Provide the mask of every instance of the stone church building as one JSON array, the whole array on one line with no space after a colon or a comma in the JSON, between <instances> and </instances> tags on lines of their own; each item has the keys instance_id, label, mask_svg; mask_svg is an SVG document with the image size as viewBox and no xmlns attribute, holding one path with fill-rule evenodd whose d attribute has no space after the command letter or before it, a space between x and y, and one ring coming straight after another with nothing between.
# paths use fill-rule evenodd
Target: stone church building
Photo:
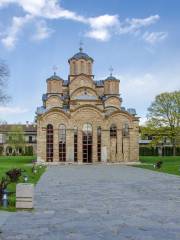
<instances>
[{"instance_id":1,"label":"stone church building","mask_svg":"<svg viewBox=\"0 0 180 240\"><path fill-rule=\"evenodd\" d=\"M64 80L55 74L47 79L47 93L42 96L43 106L37 108L37 151L38 161L51 162L70 162L85 163L108 162L127 162L138 161L139 157L139 118L135 116L136 114L134 109L126 109L120 105L123 103L119 93L119 88L120 80L111 75L103 80L95 81L93 73L93 58L84 53L81 47L80 51L68 60L69 66L69 73L68 80Z\"/></svg>"}]
</instances>

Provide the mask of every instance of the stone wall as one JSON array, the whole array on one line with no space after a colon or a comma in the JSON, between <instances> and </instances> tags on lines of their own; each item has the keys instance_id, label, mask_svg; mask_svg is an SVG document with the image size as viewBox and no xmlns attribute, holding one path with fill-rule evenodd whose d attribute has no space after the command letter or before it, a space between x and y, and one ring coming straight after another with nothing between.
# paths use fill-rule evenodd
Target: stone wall
<instances>
[{"instance_id":1,"label":"stone wall","mask_svg":"<svg viewBox=\"0 0 180 240\"><path fill-rule=\"evenodd\" d=\"M57 107L62 107L63 105L63 103L59 96L50 96L46 102L46 108Z\"/></svg>"},{"instance_id":2,"label":"stone wall","mask_svg":"<svg viewBox=\"0 0 180 240\"><path fill-rule=\"evenodd\" d=\"M47 93L62 93L63 92L62 89L62 81L58 80L49 80L47 84Z\"/></svg>"},{"instance_id":3,"label":"stone wall","mask_svg":"<svg viewBox=\"0 0 180 240\"><path fill-rule=\"evenodd\" d=\"M119 82L121 81L117 80L105 80L104 83L104 93L105 95L112 94L119 94Z\"/></svg>"},{"instance_id":4,"label":"stone wall","mask_svg":"<svg viewBox=\"0 0 180 240\"><path fill-rule=\"evenodd\" d=\"M109 97L105 102L105 107L112 106L117 107L115 108L119 109L121 103L119 98L117 97Z\"/></svg>"}]
</instances>

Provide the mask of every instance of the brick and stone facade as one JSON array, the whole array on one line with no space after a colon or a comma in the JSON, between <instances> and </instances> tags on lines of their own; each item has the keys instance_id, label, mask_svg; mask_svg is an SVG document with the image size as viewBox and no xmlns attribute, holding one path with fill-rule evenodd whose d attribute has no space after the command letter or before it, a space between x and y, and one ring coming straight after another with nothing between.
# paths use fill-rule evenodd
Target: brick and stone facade
<instances>
[{"instance_id":1,"label":"brick and stone facade","mask_svg":"<svg viewBox=\"0 0 180 240\"><path fill-rule=\"evenodd\" d=\"M136 115L134 109L125 110L125 108L121 106L122 102L119 92L119 85L120 81L111 75L107 78L103 80L95 81L92 68L93 66L93 59L83 52L81 47L80 52L76 54L68 60L70 67L70 73L67 80L64 80L55 74L51 77L47 79L47 93L43 95L43 106L37 109L37 151L38 161L65 162L103 162L127 162L139 160L139 119Z\"/></svg>"}]
</instances>

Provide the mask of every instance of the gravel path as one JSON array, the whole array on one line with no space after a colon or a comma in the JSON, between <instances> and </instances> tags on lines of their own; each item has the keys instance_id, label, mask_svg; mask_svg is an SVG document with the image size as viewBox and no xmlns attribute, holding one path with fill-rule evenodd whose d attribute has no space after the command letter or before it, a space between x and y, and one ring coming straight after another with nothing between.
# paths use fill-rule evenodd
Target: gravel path
<instances>
[{"instance_id":1,"label":"gravel path","mask_svg":"<svg viewBox=\"0 0 180 240\"><path fill-rule=\"evenodd\" d=\"M47 172L43 175L36 188L36 197L35 210L32 212L18 212L11 215L1 227L0 239L3 240L95 240L112 240L116 239L123 240L180 240L180 178L175 176L150 171L133 167L114 165L88 165L72 166L53 166L48 168Z\"/></svg>"}]
</instances>

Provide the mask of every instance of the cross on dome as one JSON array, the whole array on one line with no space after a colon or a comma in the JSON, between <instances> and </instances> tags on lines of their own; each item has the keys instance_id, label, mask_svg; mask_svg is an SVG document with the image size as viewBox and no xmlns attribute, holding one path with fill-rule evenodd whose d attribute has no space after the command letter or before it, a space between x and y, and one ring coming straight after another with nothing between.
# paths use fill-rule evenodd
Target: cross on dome
<instances>
[{"instance_id":1,"label":"cross on dome","mask_svg":"<svg viewBox=\"0 0 180 240\"><path fill-rule=\"evenodd\" d=\"M83 47L84 43L83 44L82 39L79 44L80 44L80 48L79 49L81 53L83 51Z\"/></svg>"},{"instance_id":2,"label":"cross on dome","mask_svg":"<svg viewBox=\"0 0 180 240\"><path fill-rule=\"evenodd\" d=\"M54 76L56 76L56 71L57 73L58 67L55 65L53 66Z\"/></svg>"},{"instance_id":3,"label":"cross on dome","mask_svg":"<svg viewBox=\"0 0 180 240\"><path fill-rule=\"evenodd\" d=\"M113 74L113 72L114 70L112 66L109 68L110 74L111 77Z\"/></svg>"}]
</instances>

